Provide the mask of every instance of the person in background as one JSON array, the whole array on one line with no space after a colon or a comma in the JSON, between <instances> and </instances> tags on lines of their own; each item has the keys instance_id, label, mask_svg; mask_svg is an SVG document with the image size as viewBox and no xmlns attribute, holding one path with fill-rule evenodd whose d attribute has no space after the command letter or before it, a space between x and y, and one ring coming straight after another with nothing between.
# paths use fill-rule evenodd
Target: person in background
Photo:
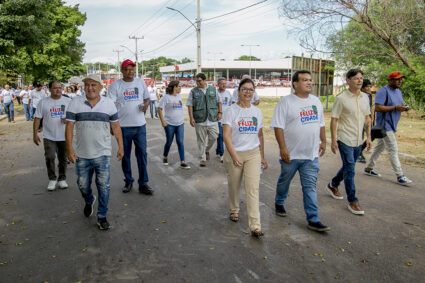
<instances>
[{"instance_id":1,"label":"person in background","mask_svg":"<svg viewBox=\"0 0 425 283\"><path fill-rule=\"evenodd\" d=\"M67 165L66 154L65 131L65 120L67 107L71 100L68 98L62 96L62 84L57 81L50 81L49 86L51 95L42 99L38 104L37 109L35 113L33 127L33 141L38 147L41 141L38 135L38 130L41 119L43 119L43 142L45 154L45 159L49 182L46 190L52 191L55 190L57 185L61 189L65 189L69 187L66 181L66 169ZM59 176L57 177L55 170L55 164L56 154L59 162Z\"/></svg>"},{"instance_id":2,"label":"person in background","mask_svg":"<svg viewBox=\"0 0 425 283\"><path fill-rule=\"evenodd\" d=\"M147 88L149 93L150 99L150 110L151 118L154 119L158 119L158 101L159 99L158 90L155 86L155 82L153 81L151 81L149 87ZM155 110L155 116L153 112L153 111Z\"/></svg>"},{"instance_id":3,"label":"person in background","mask_svg":"<svg viewBox=\"0 0 425 283\"><path fill-rule=\"evenodd\" d=\"M404 175L399 158L398 151L398 146L395 134L397 130L398 123L401 117L401 113L409 110L411 108L406 104L404 102L403 95L400 89L402 82L402 78L406 77L399 72L395 71L388 75L388 84L377 91L375 99L376 119L376 125L381 125L385 126L387 136L383 138L379 139L373 151L368 164L364 171L367 175L379 177L381 175L373 169L381 153L386 149L388 153L389 159L397 178L397 183L401 185L407 185L412 182L411 180Z\"/></svg>"},{"instance_id":4,"label":"person in background","mask_svg":"<svg viewBox=\"0 0 425 283\"><path fill-rule=\"evenodd\" d=\"M227 83L225 78L220 78L217 82L218 87L217 91L217 95L218 95L221 102L222 108L222 112L224 113L232 103L232 96L228 90L226 88L226 83ZM216 154L220 161L221 162L223 162L224 147L223 140L223 136L222 119L218 122L219 134L217 139L217 143Z\"/></svg>"},{"instance_id":5,"label":"person in background","mask_svg":"<svg viewBox=\"0 0 425 283\"><path fill-rule=\"evenodd\" d=\"M373 104L373 100L371 92L371 85L372 87L370 80L364 78L363 83L361 90L364 93L368 96L369 100L370 109L371 113L370 118L372 122L372 126L373 124L374 119L373 114L373 110L372 106ZM367 145L367 144L366 140L362 145L361 152L359 157L357 161L360 163L366 163L366 159L363 154L363 152ZM363 134L363 138L364 138L365 130L364 128ZM374 139L372 135L371 139L372 143Z\"/></svg>"},{"instance_id":6,"label":"person in background","mask_svg":"<svg viewBox=\"0 0 425 283\"><path fill-rule=\"evenodd\" d=\"M29 103L30 91L29 93L28 86L24 86L24 89L20 92L19 96L22 100L23 108L24 108L26 121L30 121L31 119L31 106Z\"/></svg>"},{"instance_id":7,"label":"person in background","mask_svg":"<svg viewBox=\"0 0 425 283\"><path fill-rule=\"evenodd\" d=\"M180 96L181 88L178 81L176 80L169 83L166 90L167 94L160 100L158 107L159 116L166 135L166 142L164 146L163 159L163 164L168 166L168 154L175 135L176 141L180 158L180 168L185 169L190 169L189 165L185 163L184 144L184 116L182 100Z\"/></svg>"},{"instance_id":8,"label":"person in background","mask_svg":"<svg viewBox=\"0 0 425 283\"><path fill-rule=\"evenodd\" d=\"M10 85L5 84L4 88L0 95L2 99L5 110L6 113L8 118L8 122L11 123L9 122L15 123L14 118L14 107L13 102L15 98L14 91L11 90L9 86Z\"/></svg>"},{"instance_id":9,"label":"person in background","mask_svg":"<svg viewBox=\"0 0 425 283\"><path fill-rule=\"evenodd\" d=\"M239 92L238 102L230 106L224 114L223 121L223 136L226 149L224 156L224 166L226 170L228 182L230 212L229 219L235 222L239 221L239 209L240 190L243 177L245 181L245 186L249 228L252 236L259 238L264 235L261 228L259 205L259 192L260 172L261 164L265 170L268 166L264 158L263 119L261 110L255 106L250 104L255 90L254 83L251 79L247 78L241 81L238 88Z\"/></svg>"}]
</instances>

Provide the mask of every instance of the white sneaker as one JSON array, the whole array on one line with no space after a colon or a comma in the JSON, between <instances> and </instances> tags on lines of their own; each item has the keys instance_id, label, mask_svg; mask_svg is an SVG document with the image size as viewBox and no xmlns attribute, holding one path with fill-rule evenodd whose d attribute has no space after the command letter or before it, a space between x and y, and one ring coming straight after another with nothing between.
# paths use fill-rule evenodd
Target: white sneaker
<instances>
[{"instance_id":1,"label":"white sneaker","mask_svg":"<svg viewBox=\"0 0 425 283\"><path fill-rule=\"evenodd\" d=\"M68 185L66 181L64 180L58 182L58 187L61 189L67 189L68 187Z\"/></svg>"},{"instance_id":2,"label":"white sneaker","mask_svg":"<svg viewBox=\"0 0 425 283\"><path fill-rule=\"evenodd\" d=\"M50 180L47 188L48 191L52 191L56 189L56 187L57 181L55 180Z\"/></svg>"}]
</instances>

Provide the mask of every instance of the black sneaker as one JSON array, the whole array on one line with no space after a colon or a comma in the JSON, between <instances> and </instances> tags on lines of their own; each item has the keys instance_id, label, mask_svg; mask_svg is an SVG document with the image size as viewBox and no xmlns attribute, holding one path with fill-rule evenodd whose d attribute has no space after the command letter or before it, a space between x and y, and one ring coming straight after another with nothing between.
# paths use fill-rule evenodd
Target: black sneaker
<instances>
[{"instance_id":1,"label":"black sneaker","mask_svg":"<svg viewBox=\"0 0 425 283\"><path fill-rule=\"evenodd\" d=\"M96 196L94 194L93 196L94 198L92 204L86 204L84 208L84 214L86 217L90 217L93 213L94 209L93 208L96 200Z\"/></svg>"},{"instance_id":2,"label":"black sneaker","mask_svg":"<svg viewBox=\"0 0 425 283\"><path fill-rule=\"evenodd\" d=\"M147 195L152 195L154 191L153 190L150 186L146 184L147 185L140 186L139 188L139 192Z\"/></svg>"},{"instance_id":3,"label":"black sneaker","mask_svg":"<svg viewBox=\"0 0 425 283\"><path fill-rule=\"evenodd\" d=\"M308 222L308 227L309 229L314 231L321 232L330 231L330 228L323 224L319 221L320 222Z\"/></svg>"},{"instance_id":4,"label":"black sneaker","mask_svg":"<svg viewBox=\"0 0 425 283\"><path fill-rule=\"evenodd\" d=\"M190 169L191 168L188 164L184 163L181 163L180 166L180 168L185 169Z\"/></svg>"},{"instance_id":5,"label":"black sneaker","mask_svg":"<svg viewBox=\"0 0 425 283\"><path fill-rule=\"evenodd\" d=\"M168 164L169 166L168 162L168 158L163 158L163 165L167 166Z\"/></svg>"},{"instance_id":6,"label":"black sneaker","mask_svg":"<svg viewBox=\"0 0 425 283\"><path fill-rule=\"evenodd\" d=\"M110 228L110 224L108 222L106 218L98 218L97 223L98 226L100 230L108 230Z\"/></svg>"},{"instance_id":7,"label":"black sneaker","mask_svg":"<svg viewBox=\"0 0 425 283\"><path fill-rule=\"evenodd\" d=\"M124 187L122 188L122 192L125 193L127 193L131 191L132 189L132 183L125 183Z\"/></svg>"},{"instance_id":8,"label":"black sneaker","mask_svg":"<svg viewBox=\"0 0 425 283\"><path fill-rule=\"evenodd\" d=\"M275 204L275 211L276 215L283 217L286 217L287 215L286 211L285 210L283 205L281 205Z\"/></svg>"},{"instance_id":9,"label":"black sneaker","mask_svg":"<svg viewBox=\"0 0 425 283\"><path fill-rule=\"evenodd\" d=\"M362 155L361 154L358 158L357 162L362 163L366 163L366 158Z\"/></svg>"}]
</instances>

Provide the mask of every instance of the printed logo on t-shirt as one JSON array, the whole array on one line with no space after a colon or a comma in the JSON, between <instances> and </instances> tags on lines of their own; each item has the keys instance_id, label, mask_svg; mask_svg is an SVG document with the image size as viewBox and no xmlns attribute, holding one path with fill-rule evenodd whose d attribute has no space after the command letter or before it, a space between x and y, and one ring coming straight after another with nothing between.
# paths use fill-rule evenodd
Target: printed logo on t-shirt
<instances>
[{"instance_id":1,"label":"printed logo on t-shirt","mask_svg":"<svg viewBox=\"0 0 425 283\"><path fill-rule=\"evenodd\" d=\"M227 97L223 98L222 99L222 105L228 105L229 98Z\"/></svg>"},{"instance_id":2,"label":"printed logo on t-shirt","mask_svg":"<svg viewBox=\"0 0 425 283\"><path fill-rule=\"evenodd\" d=\"M183 107L182 101L178 101L180 102L173 102L172 104L172 108L175 109L182 109L182 105Z\"/></svg>"},{"instance_id":3,"label":"printed logo on t-shirt","mask_svg":"<svg viewBox=\"0 0 425 283\"><path fill-rule=\"evenodd\" d=\"M305 125L303 124L317 123L319 120L318 110L316 106L317 105L314 105L310 106L302 107L300 111L300 119L302 124Z\"/></svg>"},{"instance_id":4,"label":"printed logo on t-shirt","mask_svg":"<svg viewBox=\"0 0 425 283\"><path fill-rule=\"evenodd\" d=\"M50 108L50 112L51 118L62 117L60 116L65 116L65 105L61 105L60 107L54 107Z\"/></svg>"},{"instance_id":5,"label":"printed logo on t-shirt","mask_svg":"<svg viewBox=\"0 0 425 283\"><path fill-rule=\"evenodd\" d=\"M124 100L126 101L139 100L139 90L136 86L133 90L133 88L125 89L123 93Z\"/></svg>"},{"instance_id":6,"label":"printed logo on t-shirt","mask_svg":"<svg viewBox=\"0 0 425 283\"><path fill-rule=\"evenodd\" d=\"M239 133L244 134L257 134L258 132L258 121L256 117L242 117L238 122L238 129Z\"/></svg>"}]
</instances>

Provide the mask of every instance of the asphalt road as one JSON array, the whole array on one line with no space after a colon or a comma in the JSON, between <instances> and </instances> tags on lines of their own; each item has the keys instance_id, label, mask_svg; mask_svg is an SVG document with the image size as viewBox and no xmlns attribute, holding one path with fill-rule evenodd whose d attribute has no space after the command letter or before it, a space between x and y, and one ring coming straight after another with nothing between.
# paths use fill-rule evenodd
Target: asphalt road
<instances>
[{"instance_id":1,"label":"asphalt road","mask_svg":"<svg viewBox=\"0 0 425 283\"><path fill-rule=\"evenodd\" d=\"M69 189L47 192L47 178L42 147L37 147L32 143L31 124L18 118L17 124L9 124L5 121L0 122L0 282L248 282L330 282L417 282L425 280L425 202L424 169L403 165L406 175L415 182L408 188L398 185L387 161L383 158L376 168L384 177L376 178L361 174L363 166L358 165L356 179L358 199L365 212L365 216L356 216L347 211L345 195L343 200L335 200L328 196L324 188L341 164L339 157L328 152L320 161L321 170L318 182L319 211L322 222L331 227L331 232L321 234L308 230L302 205L302 195L298 175L294 179L286 206L289 215L285 219L274 215L274 187L280 171L276 143L272 137L266 138L266 158L271 166L262 176L260 191L260 206L262 226L265 236L262 240L253 239L249 234L245 203L243 194L239 223L228 221L227 182L222 164L215 158L208 162L208 167L200 169L196 156L195 130L186 123L185 134L186 159L193 168L186 171L178 168L179 159L175 143L169 156L170 167L163 167L161 158L165 138L159 120L148 120L148 151L150 184L155 190L153 197L139 194L136 187L131 193L122 194L123 176L119 162L112 158L111 175L111 189L108 218L113 228L107 232L97 230L95 215L86 219L83 214L84 203L77 188L74 166L68 168ZM133 172L137 167L133 157Z\"/></svg>"}]
</instances>

